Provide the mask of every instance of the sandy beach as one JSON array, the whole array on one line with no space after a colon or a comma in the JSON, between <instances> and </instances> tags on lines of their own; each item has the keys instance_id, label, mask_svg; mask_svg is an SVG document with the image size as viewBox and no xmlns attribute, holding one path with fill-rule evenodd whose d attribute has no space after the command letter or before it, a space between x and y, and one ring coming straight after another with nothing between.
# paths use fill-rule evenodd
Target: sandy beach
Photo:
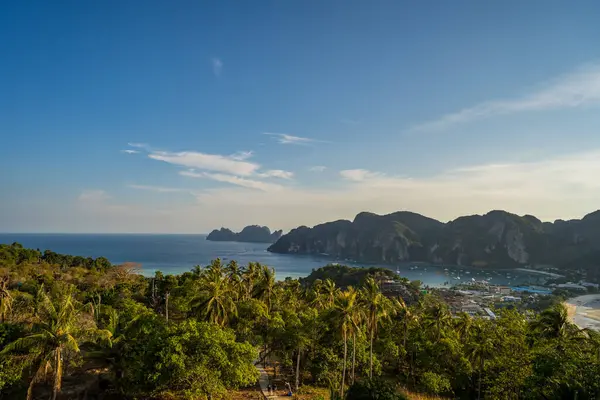
<instances>
[{"instance_id":1,"label":"sandy beach","mask_svg":"<svg viewBox=\"0 0 600 400\"><path fill-rule=\"evenodd\" d=\"M569 316L574 323L581 328L590 328L596 330L600 330L600 294L592 294L590 295L586 295L580 296L567 300L565 304L568 310Z\"/></svg>"}]
</instances>

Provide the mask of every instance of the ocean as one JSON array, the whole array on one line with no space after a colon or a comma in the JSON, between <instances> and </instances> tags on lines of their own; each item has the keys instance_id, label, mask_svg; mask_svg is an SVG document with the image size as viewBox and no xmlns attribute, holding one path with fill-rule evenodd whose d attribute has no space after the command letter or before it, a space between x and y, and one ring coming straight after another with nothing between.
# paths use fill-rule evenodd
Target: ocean
<instances>
[{"instance_id":1,"label":"ocean","mask_svg":"<svg viewBox=\"0 0 600 400\"><path fill-rule=\"evenodd\" d=\"M274 268L278 281L290 277L295 278L307 276L313 270L333 262L337 262L353 266L363 267L372 265L343 261L338 261L322 256L275 254L267 251L268 244L260 243L216 242L206 240L206 235L176 234L13 234L0 233L0 243L7 244L18 242L25 247L43 250L48 249L58 253L89 257L105 257L115 264L132 262L140 264L144 275L152 276L157 269L166 274L179 274L190 270L197 265L205 266L218 257L223 261L235 260L242 265L252 262L258 262ZM421 280L425 286L437 287L444 286L445 282L452 284L473 280L488 280L492 283L505 285L540 284L542 277L522 271L512 270L493 271L453 266L444 267L418 264L406 264L398 266L382 266L398 272L403 276L411 280ZM455 278L461 276L461 281Z\"/></svg>"}]
</instances>

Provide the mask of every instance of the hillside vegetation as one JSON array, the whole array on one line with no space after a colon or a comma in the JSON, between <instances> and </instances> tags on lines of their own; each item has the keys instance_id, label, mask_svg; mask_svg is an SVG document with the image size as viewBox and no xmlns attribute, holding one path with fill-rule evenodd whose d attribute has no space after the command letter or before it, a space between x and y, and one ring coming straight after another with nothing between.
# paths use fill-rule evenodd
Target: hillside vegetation
<instances>
[{"instance_id":1,"label":"hillside vegetation","mask_svg":"<svg viewBox=\"0 0 600 400\"><path fill-rule=\"evenodd\" d=\"M157 274L152 279L138 275L134 265L113 266L104 259L85 259L26 249L17 244L0 246L0 393L4 399L49 399L94 398L101 394L104 399L227 399L238 388L255 386L258 375L255 362L273 367L278 378L290 382L293 387L323 387L333 399L401 399L400 387L423 393L463 399L592 399L600 397L600 337L596 332L581 331L569 322L564 308L555 307L529 318L513 310L498 311L498 320L473 319L465 314L453 319L446 304L431 295L422 295L410 307L400 298L387 298L381 294L376 278L381 271L359 275L357 270L337 265L314 271L311 279L276 281L273 269L254 263L242 266L233 261L225 265L218 260L178 276Z\"/></svg>"}]
</instances>

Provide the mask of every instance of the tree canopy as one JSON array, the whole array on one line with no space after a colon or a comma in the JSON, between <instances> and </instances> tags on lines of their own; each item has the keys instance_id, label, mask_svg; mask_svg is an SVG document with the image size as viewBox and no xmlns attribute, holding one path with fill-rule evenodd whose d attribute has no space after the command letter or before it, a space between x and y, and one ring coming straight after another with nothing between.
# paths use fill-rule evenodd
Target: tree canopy
<instances>
[{"instance_id":1,"label":"tree canopy","mask_svg":"<svg viewBox=\"0 0 600 400\"><path fill-rule=\"evenodd\" d=\"M446 304L434 294L418 295L418 300L407 304L403 298L385 295L380 291L380 281L389 277L378 270L330 266L312 273L310 279L277 281L273 269L257 263L238 265L234 260L226 264L218 260L177 276L158 273L153 277L138 276L134 265L113 265L101 258L91 260L26 249L17 244L0 246L0 392L12 398L68 398L77 393L102 393L118 398L227 398L233 389L255 385L259 375L256 364L272 366L271 379L285 379L295 390L310 385L328 388L332 398L363 399L402 399L402 388L452 398L475 399L592 399L600 397L600 334L578 328L571 323L562 304L555 304L542 312L523 314L515 310L497 310L496 320L475 319L467 315L453 315Z\"/></svg>"}]
</instances>

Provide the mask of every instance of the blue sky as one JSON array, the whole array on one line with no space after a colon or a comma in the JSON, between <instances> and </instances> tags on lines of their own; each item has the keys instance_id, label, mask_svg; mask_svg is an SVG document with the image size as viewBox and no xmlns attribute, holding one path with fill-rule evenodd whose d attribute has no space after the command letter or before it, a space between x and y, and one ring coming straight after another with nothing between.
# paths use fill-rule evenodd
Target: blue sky
<instances>
[{"instance_id":1,"label":"blue sky","mask_svg":"<svg viewBox=\"0 0 600 400\"><path fill-rule=\"evenodd\" d=\"M580 217L600 206L600 26L598 1L452 1L195 1L6 2L0 15L0 188L0 232L204 232L223 225L238 229L252 222L285 229L341 218L351 218L362 209L381 213L407 209L446 221L461 215L503 209L520 214L531 213L545 220Z\"/></svg>"}]
</instances>

